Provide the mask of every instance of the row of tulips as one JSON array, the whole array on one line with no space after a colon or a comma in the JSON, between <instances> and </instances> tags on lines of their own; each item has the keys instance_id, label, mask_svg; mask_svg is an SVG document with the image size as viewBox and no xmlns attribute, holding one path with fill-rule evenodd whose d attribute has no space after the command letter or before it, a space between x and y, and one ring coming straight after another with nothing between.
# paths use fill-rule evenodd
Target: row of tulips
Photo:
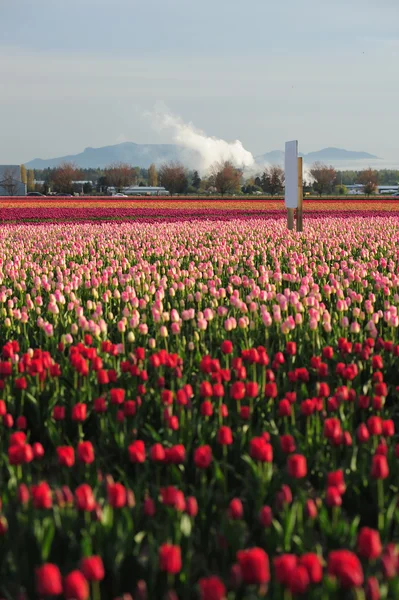
<instances>
[{"instance_id":1,"label":"row of tulips","mask_svg":"<svg viewBox=\"0 0 399 600\"><path fill-rule=\"evenodd\" d=\"M57 223L64 222L119 221L128 220L151 221L208 220L246 220L270 218L277 219L287 218L283 200L279 199L266 200L252 199L241 200L229 198L214 200L203 199L199 200L187 199L116 199L111 198L57 199L21 199L0 199L0 223L43 222ZM326 217L335 218L357 216L372 218L386 215L399 216L399 204L397 200L356 200L352 201L332 200L311 200L303 203L306 219L318 219Z\"/></svg>"},{"instance_id":2,"label":"row of tulips","mask_svg":"<svg viewBox=\"0 0 399 600\"><path fill-rule=\"evenodd\" d=\"M147 223L1 226L0 233L0 460L1 489L0 538L0 591L4 598L30 599L62 596L67 599L175 599L326 598L389 599L399 596L398 495L399 300L399 218L374 216L369 219L328 217L310 221L304 234L287 233L283 219L240 219L212 222Z\"/></svg>"}]
</instances>

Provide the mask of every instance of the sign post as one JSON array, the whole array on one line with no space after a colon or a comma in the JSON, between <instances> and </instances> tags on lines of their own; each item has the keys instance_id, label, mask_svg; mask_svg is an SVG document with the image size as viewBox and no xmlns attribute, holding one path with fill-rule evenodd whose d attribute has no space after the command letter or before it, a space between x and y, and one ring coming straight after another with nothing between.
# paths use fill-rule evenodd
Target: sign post
<instances>
[{"instance_id":1,"label":"sign post","mask_svg":"<svg viewBox=\"0 0 399 600\"><path fill-rule=\"evenodd\" d=\"M287 225L289 230L294 230L294 211L298 206L299 195L298 194L298 180L299 176L298 163L298 141L292 141L286 142L285 147L285 205L287 209Z\"/></svg>"},{"instance_id":2,"label":"sign post","mask_svg":"<svg viewBox=\"0 0 399 600\"><path fill-rule=\"evenodd\" d=\"M290 208L288 208L287 211L287 226L289 230L293 230L294 228L294 209Z\"/></svg>"},{"instance_id":3,"label":"sign post","mask_svg":"<svg viewBox=\"0 0 399 600\"><path fill-rule=\"evenodd\" d=\"M298 157L298 200L297 211L296 228L297 232L303 232L303 161L302 157Z\"/></svg>"}]
</instances>

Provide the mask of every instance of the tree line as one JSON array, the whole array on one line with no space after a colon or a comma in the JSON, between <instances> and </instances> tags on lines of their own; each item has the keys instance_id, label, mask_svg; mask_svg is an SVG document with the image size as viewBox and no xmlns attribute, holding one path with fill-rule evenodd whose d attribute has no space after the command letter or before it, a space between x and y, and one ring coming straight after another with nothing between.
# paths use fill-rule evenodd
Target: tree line
<instances>
[{"instance_id":1,"label":"tree line","mask_svg":"<svg viewBox=\"0 0 399 600\"><path fill-rule=\"evenodd\" d=\"M218 193L222 195L243 193L248 194L261 193L280 196L284 190L284 170L278 165L268 166L256 175L245 177L243 171L227 160L214 164L207 175L201 178L198 171L186 169L182 164L175 162L165 163L158 168L153 164L147 169L132 166L126 163L115 163L103 169L80 169L71 163L65 163L57 167L40 170L26 170L22 165L21 172L30 192L36 190L46 194L50 190L60 193L106 193L111 186L118 192L131 185L146 186L163 186L172 194ZM346 185L361 184L365 194L369 195L375 192L378 185L396 185L399 181L399 170L384 170L378 171L370 168L359 171L338 171L332 166L317 162L304 172L304 191L322 194L346 194ZM35 186L35 180L45 182ZM84 181L80 186L76 181Z\"/></svg>"}]
</instances>

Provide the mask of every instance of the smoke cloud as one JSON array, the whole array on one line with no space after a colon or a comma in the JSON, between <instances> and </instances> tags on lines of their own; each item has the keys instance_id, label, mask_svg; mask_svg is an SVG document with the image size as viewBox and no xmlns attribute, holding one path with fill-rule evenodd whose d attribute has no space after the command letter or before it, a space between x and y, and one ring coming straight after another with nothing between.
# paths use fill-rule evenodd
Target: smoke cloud
<instances>
[{"instance_id":1,"label":"smoke cloud","mask_svg":"<svg viewBox=\"0 0 399 600\"><path fill-rule=\"evenodd\" d=\"M230 161L234 166L245 169L250 169L255 167L255 160L251 152L245 149L240 141L228 142L227 141L206 135L203 131L197 128L191 123L184 123L182 119L165 111L154 111L145 115L151 119L152 126L158 130L170 130L173 141L187 149L198 154L200 162L197 166L201 171L206 172L215 163L225 161Z\"/></svg>"}]
</instances>

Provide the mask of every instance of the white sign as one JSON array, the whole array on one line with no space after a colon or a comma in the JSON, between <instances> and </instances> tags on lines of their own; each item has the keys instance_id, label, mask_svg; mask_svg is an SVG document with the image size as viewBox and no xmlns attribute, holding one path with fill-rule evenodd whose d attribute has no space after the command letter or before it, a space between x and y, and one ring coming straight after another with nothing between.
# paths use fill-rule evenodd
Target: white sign
<instances>
[{"instance_id":1,"label":"white sign","mask_svg":"<svg viewBox=\"0 0 399 600\"><path fill-rule=\"evenodd\" d=\"M298 204L298 141L292 141L286 142L285 147L285 202L286 208L290 208L292 209L297 208Z\"/></svg>"}]
</instances>

